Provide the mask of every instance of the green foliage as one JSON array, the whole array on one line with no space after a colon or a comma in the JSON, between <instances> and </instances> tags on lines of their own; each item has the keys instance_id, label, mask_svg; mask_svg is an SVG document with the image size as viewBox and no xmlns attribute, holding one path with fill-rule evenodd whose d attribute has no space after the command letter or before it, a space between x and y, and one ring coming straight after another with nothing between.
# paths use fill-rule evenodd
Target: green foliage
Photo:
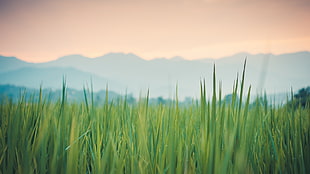
<instances>
[{"instance_id":1,"label":"green foliage","mask_svg":"<svg viewBox=\"0 0 310 174\"><path fill-rule=\"evenodd\" d=\"M55 102L62 96L62 92L64 92L60 89L55 90L49 89L35 89L17 86L11 85L0 85L0 100L12 100L13 102L17 102L21 96L22 94L25 99L25 102L33 102L38 100L40 91L41 90L42 95L46 96L50 102ZM83 90L79 90L68 88L66 88L66 94L67 102L70 103L79 102L84 101L84 92ZM92 93L93 99L96 103L98 105L102 105L104 101L106 93L105 89L100 91L94 92ZM108 90L108 94L110 98L109 102L111 102L113 98L114 100L120 97L120 95L114 92ZM130 95L128 96L127 97L127 101L133 103L134 103L134 98Z\"/></svg>"},{"instance_id":2,"label":"green foliage","mask_svg":"<svg viewBox=\"0 0 310 174\"><path fill-rule=\"evenodd\" d=\"M17 103L9 100L2 100L0 106L0 173L143 173L310 173L310 109L300 107L294 111L289 106L278 107L268 104L267 99L258 99L255 105L249 109L250 89L244 89L244 71L241 82L236 81L230 102L221 101L221 87L217 87L214 69L212 100L207 100L206 84L201 82L201 97L199 101L180 107L177 100L167 103L149 104L149 95L132 104L128 103L126 98L110 102L107 94L105 98L105 102L101 105L96 104L92 96L92 92L84 90L85 102L67 103L65 81L62 95L57 102L52 102L39 91L39 99L28 103L22 95ZM243 98L243 92L247 92L247 97Z\"/></svg>"},{"instance_id":3,"label":"green foliage","mask_svg":"<svg viewBox=\"0 0 310 174\"><path fill-rule=\"evenodd\" d=\"M305 106L310 104L310 87L306 87L308 88L303 88L299 90L297 94L294 95L295 102L297 105L301 105L301 107L307 107Z\"/></svg>"},{"instance_id":4,"label":"green foliage","mask_svg":"<svg viewBox=\"0 0 310 174\"><path fill-rule=\"evenodd\" d=\"M293 91L290 96L291 96L290 100L286 103L286 107L288 107L294 110L298 109L300 107L305 109L310 108L310 87L306 87L308 88L303 88L298 91L299 92L294 95L293 96Z\"/></svg>"}]
</instances>

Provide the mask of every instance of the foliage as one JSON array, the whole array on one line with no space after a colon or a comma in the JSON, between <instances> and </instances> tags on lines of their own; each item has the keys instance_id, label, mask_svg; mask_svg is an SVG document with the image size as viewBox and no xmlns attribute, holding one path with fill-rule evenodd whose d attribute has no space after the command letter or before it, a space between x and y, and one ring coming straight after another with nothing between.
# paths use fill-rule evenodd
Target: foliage
<instances>
[{"instance_id":1,"label":"foliage","mask_svg":"<svg viewBox=\"0 0 310 174\"><path fill-rule=\"evenodd\" d=\"M49 88L39 89L28 88L19 86L9 85L0 85L0 100L11 100L14 102L18 102L18 101L21 96L24 97L25 102L37 102L39 98L39 93L41 89L41 91L42 95L48 97L49 102L55 102L61 97L62 91L59 89L53 89ZM105 90L101 90L96 92L92 92L92 95L96 103L96 104L100 105L104 103L105 95L108 94L109 96L109 102L116 99L120 97L120 95L114 92L110 91L109 90L107 94ZM83 102L84 91L70 88L66 88L66 101L69 103L79 102ZM134 102L134 99L131 94L127 96L127 101L132 102ZM86 92L90 93L89 91Z\"/></svg>"},{"instance_id":2,"label":"foliage","mask_svg":"<svg viewBox=\"0 0 310 174\"><path fill-rule=\"evenodd\" d=\"M309 106L310 102L310 87L306 87L308 88L303 88L299 90L297 94L294 95L294 98L297 105L301 105L301 107L306 107L307 103Z\"/></svg>"},{"instance_id":3,"label":"foliage","mask_svg":"<svg viewBox=\"0 0 310 174\"><path fill-rule=\"evenodd\" d=\"M268 100L258 101L254 107L249 108L250 87L248 90L246 99L242 97L244 92L244 74L240 82L236 80L233 90L231 103L221 101L221 87L216 88L216 80L214 71L212 97L210 101L206 99L207 94L204 81L201 85L201 96L199 101L180 107L177 99L168 103L149 104L149 95L133 104L129 104L126 98L110 102L107 94L103 105L96 105L94 97L84 89L84 102L68 103L65 84L61 96L57 102L51 102L48 97L39 92L39 99L28 103L22 95L17 103L9 100L2 100L0 106L0 173L7 173L148 173L310 173L310 109L300 107L294 111L288 106L278 107L268 104Z\"/></svg>"}]
</instances>

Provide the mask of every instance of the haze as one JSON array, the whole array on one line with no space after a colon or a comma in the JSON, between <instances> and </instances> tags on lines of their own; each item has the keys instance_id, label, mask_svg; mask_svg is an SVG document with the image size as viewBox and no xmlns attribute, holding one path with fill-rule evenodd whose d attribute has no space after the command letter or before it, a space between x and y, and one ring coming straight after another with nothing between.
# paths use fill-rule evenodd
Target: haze
<instances>
[{"instance_id":1,"label":"haze","mask_svg":"<svg viewBox=\"0 0 310 174\"><path fill-rule=\"evenodd\" d=\"M15 56L29 62L43 62L56 59L61 56L71 54L80 54L91 57L97 57L112 52L134 53L146 59L152 59L158 57L166 57L181 56L187 59L194 59L210 57L215 58L234 54L239 52L260 53L270 52L276 54L300 51L310 51L310 1L306 0L230 0L119 0L0 0L0 21L1 25L0 36L0 54L7 56Z\"/></svg>"}]
</instances>

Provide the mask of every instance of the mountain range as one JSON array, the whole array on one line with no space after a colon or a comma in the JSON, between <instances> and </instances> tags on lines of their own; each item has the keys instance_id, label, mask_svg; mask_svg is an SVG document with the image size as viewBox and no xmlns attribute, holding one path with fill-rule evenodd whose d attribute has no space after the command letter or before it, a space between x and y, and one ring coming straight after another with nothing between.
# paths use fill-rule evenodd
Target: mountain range
<instances>
[{"instance_id":1,"label":"mountain range","mask_svg":"<svg viewBox=\"0 0 310 174\"><path fill-rule=\"evenodd\" d=\"M53 88L58 89L62 87L62 82L65 78L68 88L79 89L92 86L95 92L107 88L120 94L130 93L134 96L144 95L149 89L151 97L174 97L177 90L179 98L189 97L199 97L200 81L205 79L207 87L207 93L211 94L212 88L212 79L213 67L215 64L217 87L221 84L223 93L227 94L231 93L235 80L241 76L244 62L246 58L245 89L252 85L252 94L260 94L265 91L267 94L284 93L288 93L291 89L296 90L310 85L310 52L297 52L286 54L277 55L271 54L255 54L241 53L230 56L217 59L213 59L209 58L196 60L187 60L181 57L168 58L159 58L151 60L146 60L134 54L114 53L110 53L100 57L90 58L80 55L70 55L62 57L56 60L43 63L32 63L26 62L14 57L8 57L0 56L0 84L6 84L29 87L30 88L39 88L41 84L44 88Z\"/></svg>"}]
</instances>

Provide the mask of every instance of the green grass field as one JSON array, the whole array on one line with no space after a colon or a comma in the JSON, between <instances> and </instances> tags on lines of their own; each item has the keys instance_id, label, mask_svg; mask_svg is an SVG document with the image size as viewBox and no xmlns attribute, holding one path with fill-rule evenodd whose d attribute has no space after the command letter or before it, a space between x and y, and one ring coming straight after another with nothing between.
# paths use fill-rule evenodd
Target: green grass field
<instances>
[{"instance_id":1,"label":"green grass field","mask_svg":"<svg viewBox=\"0 0 310 174\"><path fill-rule=\"evenodd\" d=\"M288 105L276 106L271 104L265 99L257 99L255 103L249 103L250 89L243 89L244 77L234 85L232 102L226 103L221 100L221 88L217 85L214 74L213 92L208 100L204 82L201 83L201 98L186 106L180 106L177 99L170 103L164 104L148 104L148 95L134 104L128 103L125 97L121 99L98 106L93 101L90 93L85 90L85 101L81 103L66 103L66 89L64 84L63 95L57 102L50 102L47 96L40 95L40 99L32 102L24 100L22 95L17 103L4 99L0 105L0 172L4 174L17 173L29 174L34 173L131 173L270 173L310 173L310 106L293 108ZM247 97L242 97L244 93Z\"/></svg>"}]
</instances>

